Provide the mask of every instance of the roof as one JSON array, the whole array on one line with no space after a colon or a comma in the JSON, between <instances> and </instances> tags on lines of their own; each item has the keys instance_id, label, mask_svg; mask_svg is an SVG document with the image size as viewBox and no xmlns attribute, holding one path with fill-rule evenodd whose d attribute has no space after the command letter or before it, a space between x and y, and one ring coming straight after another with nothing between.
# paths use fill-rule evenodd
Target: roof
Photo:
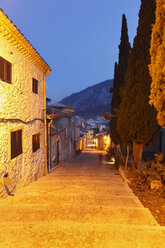
<instances>
[{"instance_id":1,"label":"roof","mask_svg":"<svg viewBox=\"0 0 165 248\"><path fill-rule=\"evenodd\" d=\"M52 108L60 109L68 111L70 111L74 112L75 110L76 109L72 106L68 106L64 105L59 102L55 102L57 103L49 104L49 107L54 107Z\"/></svg>"},{"instance_id":2,"label":"roof","mask_svg":"<svg viewBox=\"0 0 165 248\"><path fill-rule=\"evenodd\" d=\"M10 43L18 50L27 58L34 64L37 65L46 75L50 70L51 72L51 68L49 66L37 51L30 43L27 39L21 32L17 27L17 26L13 24L13 23L4 12L0 7L0 33L4 38L8 40L9 44Z\"/></svg>"},{"instance_id":3,"label":"roof","mask_svg":"<svg viewBox=\"0 0 165 248\"><path fill-rule=\"evenodd\" d=\"M105 135L106 135L110 134L107 132L103 132L101 133L97 133L96 136L97 137Z\"/></svg>"},{"instance_id":4,"label":"roof","mask_svg":"<svg viewBox=\"0 0 165 248\"><path fill-rule=\"evenodd\" d=\"M80 131L83 132L87 133L88 131L82 127L80 127Z\"/></svg>"},{"instance_id":5,"label":"roof","mask_svg":"<svg viewBox=\"0 0 165 248\"><path fill-rule=\"evenodd\" d=\"M58 119L64 116L64 113L52 113L47 115L47 119Z\"/></svg>"},{"instance_id":6,"label":"roof","mask_svg":"<svg viewBox=\"0 0 165 248\"><path fill-rule=\"evenodd\" d=\"M61 108L66 107L66 106L58 102L54 103L53 103L49 105L50 107Z\"/></svg>"},{"instance_id":7,"label":"roof","mask_svg":"<svg viewBox=\"0 0 165 248\"><path fill-rule=\"evenodd\" d=\"M70 118L75 115L75 111L71 111L67 109L66 110L64 106L64 108L60 108L52 106L49 105L47 108L47 119L58 119L63 117L66 118Z\"/></svg>"},{"instance_id":8,"label":"roof","mask_svg":"<svg viewBox=\"0 0 165 248\"><path fill-rule=\"evenodd\" d=\"M49 102L51 102L51 99L47 97L46 96L46 101Z\"/></svg>"}]
</instances>

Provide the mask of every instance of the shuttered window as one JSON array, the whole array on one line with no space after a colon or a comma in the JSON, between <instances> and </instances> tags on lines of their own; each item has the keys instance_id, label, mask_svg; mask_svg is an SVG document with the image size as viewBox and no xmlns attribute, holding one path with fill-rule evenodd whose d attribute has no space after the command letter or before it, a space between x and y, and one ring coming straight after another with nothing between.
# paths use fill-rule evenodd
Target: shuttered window
<instances>
[{"instance_id":1,"label":"shuttered window","mask_svg":"<svg viewBox=\"0 0 165 248\"><path fill-rule=\"evenodd\" d=\"M32 143L33 153L39 149L40 147L40 134L39 133L32 136Z\"/></svg>"},{"instance_id":2,"label":"shuttered window","mask_svg":"<svg viewBox=\"0 0 165 248\"><path fill-rule=\"evenodd\" d=\"M21 154L22 152L22 130L18 130L18 131L11 132L11 159L12 159L17 156Z\"/></svg>"},{"instance_id":3,"label":"shuttered window","mask_svg":"<svg viewBox=\"0 0 165 248\"><path fill-rule=\"evenodd\" d=\"M0 79L5 82L10 83L11 83L12 79L11 81L12 75L12 64L6 60L4 58L0 57Z\"/></svg>"},{"instance_id":4,"label":"shuttered window","mask_svg":"<svg viewBox=\"0 0 165 248\"><path fill-rule=\"evenodd\" d=\"M32 89L33 93L38 94L38 79L37 81L34 77L32 80Z\"/></svg>"}]
</instances>

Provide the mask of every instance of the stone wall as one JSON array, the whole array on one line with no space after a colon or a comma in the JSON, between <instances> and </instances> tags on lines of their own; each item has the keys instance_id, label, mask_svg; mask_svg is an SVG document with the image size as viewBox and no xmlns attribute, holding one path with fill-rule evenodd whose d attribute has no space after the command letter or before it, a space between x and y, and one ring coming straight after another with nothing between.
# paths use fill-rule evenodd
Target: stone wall
<instances>
[{"instance_id":1,"label":"stone wall","mask_svg":"<svg viewBox=\"0 0 165 248\"><path fill-rule=\"evenodd\" d=\"M65 117L61 117L61 118L54 120L51 126L52 134L54 129L56 129L57 132L56 135L51 134L51 145L49 144L50 140L48 140L48 146L50 146L51 151L51 165L52 167L56 165L56 161L54 164L52 161L54 158L53 154L54 154L53 150L55 149L55 156L57 160L57 140L59 140L59 146L60 162L66 161L72 157L76 156L75 155L75 151L76 151L74 143L75 141L74 121L74 117L69 118Z\"/></svg>"},{"instance_id":2,"label":"stone wall","mask_svg":"<svg viewBox=\"0 0 165 248\"><path fill-rule=\"evenodd\" d=\"M11 188L17 185L24 185L29 183L44 174L44 115L43 111L44 103L44 83L43 85L44 74L33 64L27 59L1 36L0 37L0 56L9 61L12 65L12 83L9 84L0 80L0 176L2 180L4 174L8 172L12 184ZM22 129L22 137L23 153L11 160L11 142L10 140L11 132ZM32 135L40 132L40 149L33 153L32 148ZM38 79L38 94L32 93L32 78ZM0 194L3 194L4 190L3 186L1 183Z\"/></svg>"}]
</instances>

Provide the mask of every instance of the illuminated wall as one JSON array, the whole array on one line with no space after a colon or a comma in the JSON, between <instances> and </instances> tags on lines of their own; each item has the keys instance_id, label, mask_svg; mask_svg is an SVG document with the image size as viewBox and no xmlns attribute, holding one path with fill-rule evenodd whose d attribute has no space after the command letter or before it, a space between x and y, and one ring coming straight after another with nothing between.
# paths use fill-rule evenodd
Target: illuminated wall
<instances>
[{"instance_id":1,"label":"illuminated wall","mask_svg":"<svg viewBox=\"0 0 165 248\"><path fill-rule=\"evenodd\" d=\"M96 148L97 148L101 150L108 150L110 146L111 141L110 136L109 134L102 134L101 136L101 134L97 136L96 141Z\"/></svg>"},{"instance_id":2,"label":"illuminated wall","mask_svg":"<svg viewBox=\"0 0 165 248\"><path fill-rule=\"evenodd\" d=\"M12 84L0 80L0 176L2 180L5 173L8 173L12 184L11 189L16 185L24 185L29 183L44 174L44 160L45 162L44 153L45 152L44 145L44 115L43 111L44 105L44 72L26 57L13 45L4 38L0 31L0 56L12 64ZM22 153L11 160L11 132L19 129L22 129ZM40 149L33 153L32 146L32 135L40 132ZM38 79L38 94L32 93L32 78ZM4 187L1 183L0 188L0 194L4 192Z\"/></svg>"}]
</instances>

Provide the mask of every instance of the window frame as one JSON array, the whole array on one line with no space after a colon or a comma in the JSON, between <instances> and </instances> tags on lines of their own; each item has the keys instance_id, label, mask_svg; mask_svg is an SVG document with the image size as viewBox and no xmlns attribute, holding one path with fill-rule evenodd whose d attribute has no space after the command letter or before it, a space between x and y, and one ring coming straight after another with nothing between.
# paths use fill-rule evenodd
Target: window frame
<instances>
[{"instance_id":1,"label":"window frame","mask_svg":"<svg viewBox=\"0 0 165 248\"><path fill-rule=\"evenodd\" d=\"M33 134L32 137L32 149L33 153L40 149L40 133L35 133L37 134Z\"/></svg>"},{"instance_id":2,"label":"window frame","mask_svg":"<svg viewBox=\"0 0 165 248\"><path fill-rule=\"evenodd\" d=\"M8 61L4 59L4 58L0 56L0 80L2 80L4 82L11 84L12 82L12 64Z\"/></svg>"},{"instance_id":3,"label":"window frame","mask_svg":"<svg viewBox=\"0 0 165 248\"><path fill-rule=\"evenodd\" d=\"M32 78L32 91L34 94L38 94L38 80L34 78Z\"/></svg>"},{"instance_id":4,"label":"window frame","mask_svg":"<svg viewBox=\"0 0 165 248\"><path fill-rule=\"evenodd\" d=\"M20 153L21 155L23 151L22 146L22 129L19 129L15 131L11 131L10 137L11 149L11 159L12 159L20 155Z\"/></svg>"}]
</instances>

